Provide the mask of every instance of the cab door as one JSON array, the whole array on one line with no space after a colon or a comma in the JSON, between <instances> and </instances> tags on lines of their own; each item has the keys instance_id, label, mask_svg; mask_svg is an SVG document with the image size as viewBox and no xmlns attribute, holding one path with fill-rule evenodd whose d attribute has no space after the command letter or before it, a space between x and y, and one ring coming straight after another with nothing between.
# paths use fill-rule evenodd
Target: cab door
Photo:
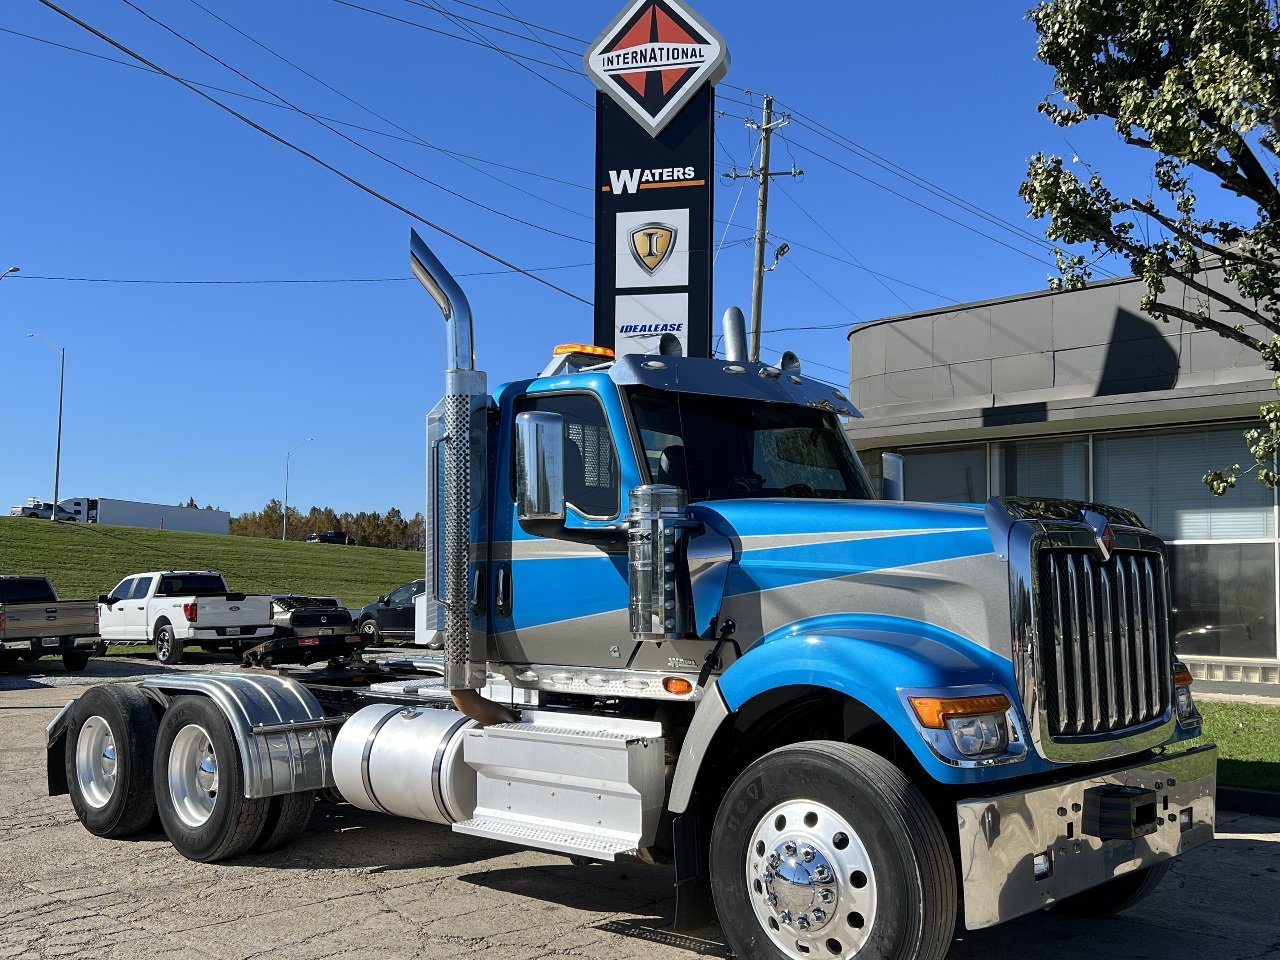
<instances>
[{"instance_id":1,"label":"cab door","mask_svg":"<svg viewBox=\"0 0 1280 960\"><path fill-rule=\"evenodd\" d=\"M110 604L99 604L99 634L105 640L115 640L128 639L125 633L126 614L126 606L129 602L128 598L137 578L129 577L117 584L107 595Z\"/></svg>"},{"instance_id":2,"label":"cab door","mask_svg":"<svg viewBox=\"0 0 1280 960\"><path fill-rule=\"evenodd\" d=\"M633 645L629 630L626 534L618 526L626 511L626 493L641 481L616 389L606 377L591 377L598 390L541 390L503 399L501 444L494 484L494 507L488 583L493 644L491 658L504 663L624 667ZM566 521L549 526L544 522L522 526L516 512L514 465L514 417L529 410L558 414L563 420Z\"/></svg>"}]
</instances>

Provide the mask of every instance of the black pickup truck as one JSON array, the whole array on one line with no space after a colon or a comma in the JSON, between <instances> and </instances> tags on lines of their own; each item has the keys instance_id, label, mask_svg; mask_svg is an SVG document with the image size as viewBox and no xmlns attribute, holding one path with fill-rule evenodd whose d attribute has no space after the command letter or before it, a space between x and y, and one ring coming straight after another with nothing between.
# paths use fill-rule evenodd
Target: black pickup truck
<instances>
[{"instance_id":1,"label":"black pickup truck","mask_svg":"<svg viewBox=\"0 0 1280 960\"><path fill-rule=\"evenodd\" d=\"M79 671L85 668L93 651L100 646L96 600L59 600L51 583L46 577L29 575L0 575L0 662L22 659L34 661L45 655L60 654L68 671Z\"/></svg>"}]
</instances>

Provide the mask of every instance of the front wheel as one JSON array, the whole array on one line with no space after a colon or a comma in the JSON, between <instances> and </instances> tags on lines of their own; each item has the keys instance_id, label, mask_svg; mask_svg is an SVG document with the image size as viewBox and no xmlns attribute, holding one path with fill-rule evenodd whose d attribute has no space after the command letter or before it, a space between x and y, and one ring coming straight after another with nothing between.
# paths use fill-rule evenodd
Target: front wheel
<instances>
[{"instance_id":1,"label":"front wheel","mask_svg":"<svg viewBox=\"0 0 1280 960\"><path fill-rule=\"evenodd\" d=\"M745 960L807 960L863 956L907 960L942 960L950 948L957 911L956 877L944 832L923 796L897 768L872 751L840 742L814 741L782 747L757 760L738 777L722 800L711 838L710 870L713 899L731 949Z\"/></svg>"},{"instance_id":2,"label":"front wheel","mask_svg":"<svg viewBox=\"0 0 1280 960\"><path fill-rule=\"evenodd\" d=\"M366 619L360 626L360 632L366 643L371 644L376 644L380 642L381 638L377 627L376 620L372 619Z\"/></svg>"},{"instance_id":3,"label":"front wheel","mask_svg":"<svg viewBox=\"0 0 1280 960\"><path fill-rule=\"evenodd\" d=\"M173 627L167 623L161 623L156 629L154 640L156 658L159 662L169 665L175 665L181 662L183 654L183 644L175 638Z\"/></svg>"},{"instance_id":4,"label":"front wheel","mask_svg":"<svg viewBox=\"0 0 1280 960\"><path fill-rule=\"evenodd\" d=\"M262 833L269 811L269 800L244 797L244 770L231 727L217 705L202 696L177 697L163 716L158 731L153 770L156 803L164 830L174 847L188 859L207 863L234 857L248 851Z\"/></svg>"}]
</instances>

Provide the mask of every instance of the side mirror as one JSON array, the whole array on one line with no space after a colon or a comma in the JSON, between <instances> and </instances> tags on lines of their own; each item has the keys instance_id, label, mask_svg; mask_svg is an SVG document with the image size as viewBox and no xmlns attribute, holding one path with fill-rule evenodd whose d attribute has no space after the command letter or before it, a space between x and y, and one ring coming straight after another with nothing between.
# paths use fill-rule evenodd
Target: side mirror
<instances>
[{"instance_id":1,"label":"side mirror","mask_svg":"<svg viewBox=\"0 0 1280 960\"><path fill-rule=\"evenodd\" d=\"M515 453L517 511L520 521L565 521L564 464L564 424L561 414L538 411L519 413L516 418L516 446Z\"/></svg>"},{"instance_id":2,"label":"side mirror","mask_svg":"<svg viewBox=\"0 0 1280 960\"><path fill-rule=\"evenodd\" d=\"M378 602L383 606L389 606L390 602L388 597L380 597Z\"/></svg>"},{"instance_id":3,"label":"side mirror","mask_svg":"<svg viewBox=\"0 0 1280 960\"><path fill-rule=\"evenodd\" d=\"M97 601L100 604L110 607L114 602L114 598L104 594L98 596Z\"/></svg>"},{"instance_id":4,"label":"side mirror","mask_svg":"<svg viewBox=\"0 0 1280 960\"><path fill-rule=\"evenodd\" d=\"M904 458L901 454L886 452L882 454L882 495L884 500L899 501L904 500Z\"/></svg>"}]
</instances>

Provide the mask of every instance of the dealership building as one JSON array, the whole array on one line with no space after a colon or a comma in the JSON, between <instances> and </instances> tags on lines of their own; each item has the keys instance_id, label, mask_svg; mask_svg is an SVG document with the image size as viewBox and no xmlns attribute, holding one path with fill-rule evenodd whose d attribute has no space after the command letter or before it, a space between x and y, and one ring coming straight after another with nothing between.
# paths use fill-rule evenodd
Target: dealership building
<instances>
[{"instance_id":1,"label":"dealership building","mask_svg":"<svg viewBox=\"0 0 1280 960\"><path fill-rule=\"evenodd\" d=\"M1248 476L1223 497L1214 497L1200 480L1206 470L1253 463L1241 432L1257 421L1258 405L1278 398L1269 373L1253 350L1183 322L1162 323L1141 312L1144 285L1135 278L1121 278L1062 293L1045 291L885 318L850 330L851 394L865 419L851 421L850 433L871 473L878 473L882 451L904 455L906 499L941 502L979 502L1001 494L1055 496L1108 503L1132 509L1168 543L1172 586L1172 630L1177 651L1200 678L1280 683L1277 495ZM1193 308L1195 297L1172 284L1162 298ZM1246 324L1246 331L1267 340L1268 332Z\"/></svg>"}]
</instances>

